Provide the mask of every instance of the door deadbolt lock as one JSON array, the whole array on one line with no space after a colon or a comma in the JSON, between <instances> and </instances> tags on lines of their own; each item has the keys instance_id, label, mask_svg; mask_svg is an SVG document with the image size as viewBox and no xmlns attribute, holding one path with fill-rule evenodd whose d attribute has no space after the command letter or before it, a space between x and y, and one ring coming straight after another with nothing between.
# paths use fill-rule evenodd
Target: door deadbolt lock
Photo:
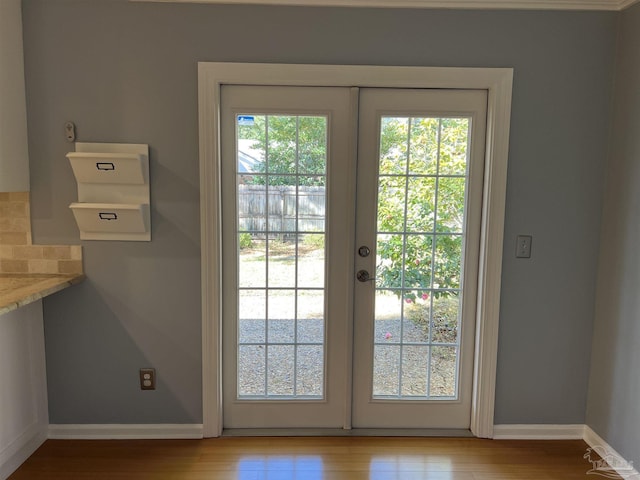
<instances>
[{"instance_id":1,"label":"door deadbolt lock","mask_svg":"<svg viewBox=\"0 0 640 480\"><path fill-rule=\"evenodd\" d=\"M357 280L361 282L375 281L375 277L371 277L368 271L364 270L359 270L356 275Z\"/></svg>"},{"instance_id":2,"label":"door deadbolt lock","mask_svg":"<svg viewBox=\"0 0 640 480\"><path fill-rule=\"evenodd\" d=\"M367 257L369 256L371 252L369 247L363 245L358 249L358 253L360 257Z\"/></svg>"}]
</instances>

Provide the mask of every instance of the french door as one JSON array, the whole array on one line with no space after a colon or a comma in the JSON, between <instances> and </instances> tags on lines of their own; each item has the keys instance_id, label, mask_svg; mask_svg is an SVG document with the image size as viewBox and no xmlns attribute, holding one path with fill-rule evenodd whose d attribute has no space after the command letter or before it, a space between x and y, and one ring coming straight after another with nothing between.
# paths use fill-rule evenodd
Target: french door
<instances>
[{"instance_id":1,"label":"french door","mask_svg":"<svg viewBox=\"0 0 640 480\"><path fill-rule=\"evenodd\" d=\"M486 109L485 91L465 91L362 89L360 97L355 266L353 425L359 427L396 428L469 428L470 423L475 307L476 303Z\"/></svg>"},{"instance_id":2,"label":"french door","mask_svg":"<svg viewBox=\"0 0 640 480\"><path fill-rule=\"evenodd\" d=\"M472 91L226 86L221 88L223 287L223 427L229 428L469 428L475 310L486 111L486 91Z\"/></svg>"},{"instance_id":3,"label":"french door","mask_svg":"<svg viewBox=\"0 0 640 480\"><path fill-rule=\"evenodd\" d=\"M345 399L348 394L347 373L350 351L347 341L347 330L351 317L348 287L352 249L345 246L345 233L351 230L352 214L347 206L352 204L349 103L350 89L224 86L221 90L222 185L223 207L223 413L225 428L270 427L342 427L345 422Z\"/></svg>"}]
</instances>

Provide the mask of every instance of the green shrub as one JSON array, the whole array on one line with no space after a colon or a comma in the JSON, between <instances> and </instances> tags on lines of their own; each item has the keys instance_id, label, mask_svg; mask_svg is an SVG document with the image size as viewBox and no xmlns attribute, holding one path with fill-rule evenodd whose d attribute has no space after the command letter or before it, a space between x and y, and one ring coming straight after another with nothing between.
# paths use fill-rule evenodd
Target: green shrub
<instances>
[{"instance_id":1,"label":"green shrub","mask_svg":"<svg viewBox=\"0 0 640 480\"><path fill-rule=\"evenodd\" d=\"M247 233L240 233L238 239L238 241L240 249L252 248L253 244L253 240L251 234Z\"/></svg>"},{"instance_id":2,"label":"green shrub","mask_svg":"<svg viewBox=\"0 0 640 480\"><path fill-rule=\"evenodd\" d=\"M325 243L325 238L324 234L304 234L303 244L316 249L324 249Z\"/></svg>"}]
</instances>

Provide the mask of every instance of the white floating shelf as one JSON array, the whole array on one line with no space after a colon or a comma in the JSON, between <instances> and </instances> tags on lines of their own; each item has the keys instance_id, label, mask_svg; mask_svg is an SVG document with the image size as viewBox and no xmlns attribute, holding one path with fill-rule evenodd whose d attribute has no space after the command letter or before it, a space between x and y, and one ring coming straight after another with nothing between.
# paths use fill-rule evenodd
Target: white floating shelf
<instances>
[{"instance_id":1,"label":"white floating shelf","mask_svg":"<svg viewBox=\"0 0 640 480\"><path fill-rule=\"evenodd\" d=\"M114 240L151 241L149 174L148 145L136 144L76 143L76 151L67 154L78 184L78 201L70 206L80 230L80 238L84 240Z\"/></svg>"}]
</instances>

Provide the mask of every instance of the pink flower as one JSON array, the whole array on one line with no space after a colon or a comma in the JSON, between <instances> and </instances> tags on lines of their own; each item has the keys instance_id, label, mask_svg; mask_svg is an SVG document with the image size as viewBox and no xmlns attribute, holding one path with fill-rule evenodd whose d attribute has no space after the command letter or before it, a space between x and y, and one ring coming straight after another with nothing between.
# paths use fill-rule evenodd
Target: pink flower
<instances>
[{"instance_id":1,"label":"pink flower","mask_svg":"<svg viewBox=\"0 0 640 480\"><path fill-rule=\"evenodd\" d=\"M390 332L386 332L385 336L385 340L386 338L387 340L392 338L392 334Z\"/></svg>"},{"instance_id":2,"label":"pink flower","mask_svg":"<svg viewBox=\"0 0 640 480\"><path fill-rule=\"evenodd\" d=\"M410 303L408 304L412 303L413 300L411 298L407 298L405 299L406 303Z\"/></svg>"},{"instance_id":3,"label":"pink flower","mask_svg":"<svg viewBox=\"0 0 640 480\"><path fill-rule=\"evenodd\" d=\"M423 293L422 295L422 299L425 300L426 300L430 297L429 296L427 293Z\"/></svg>"}]
</instances>

